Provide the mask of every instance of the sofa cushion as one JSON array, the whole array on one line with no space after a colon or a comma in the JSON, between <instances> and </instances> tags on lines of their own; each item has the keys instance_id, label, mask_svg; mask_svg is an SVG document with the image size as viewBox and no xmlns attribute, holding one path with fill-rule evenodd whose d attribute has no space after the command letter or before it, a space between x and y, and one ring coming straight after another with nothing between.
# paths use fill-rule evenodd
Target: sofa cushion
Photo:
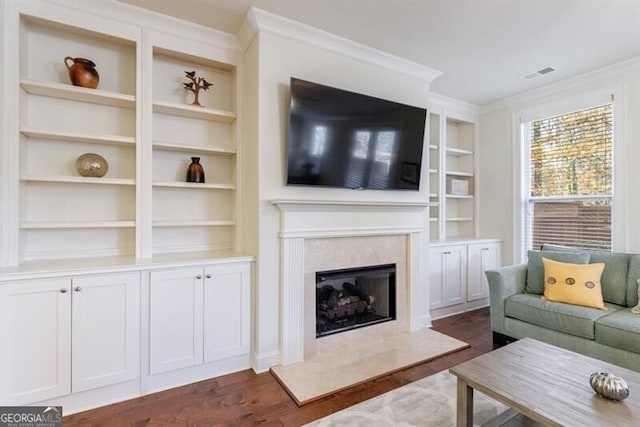
<instances>
[{"instance_id":1,"label":"sofa cushion","mask_svg":"<svg viewBox=\"0 0 640 427\"><path fill-rule=\"evenodd\" d=\"M585 264L575 264L558 262L542 257L545 275L544 294L541 298L546 301L552 301L578 305L600 309L605 309L603 300L600 280L605 266L605 263Z\"/></svg>"},{"instance_id":2,"label":"sofa cushion","mask_svg":"<svg viewBox=\"0 0 640 427\"><path fill-rule=\"evenodd\" d=\"M608 315L608 312L616 312L624 308L615 304L605 303L607 311L586 307L542 300L540 296L532 294L516 294L507 298L505 305L505 315L516 319L549 329L593 340L595 335L594 326L596 320Z\"/></svg>"},{"instance_id":3,"label":"sofa cushion","mask_svg":"<svg viewBox=\"0 0 640 427\"><path fill-rule=\"evenodd\" d=\"M627 308L600 318L595 322L595 340L600 343L608 346L638 353L640 353L640 317L636 314L631 313L631 309Z\"/></svg>"},{"instance_id":4,"label":"sofa cushion","mask_svg":"<svg viewBox=\"0 0 640 427\"><path fill-rule=\"evenodd\" d=\"M640 254L635 254L630 256L629 263L627 279L626 304L624 304L628 307L632 307L640 303L640 297L638 294L639 290L640 268Z\"/></svg>"},{"instance_id":5,"label":"sofa cushion","mask_svg":"<svg viewBox=\"0 0 640 427\"><path fill-rule=\"evenodd\" d=\"M603 297L604 301L619 305L623 305L628 306L627 300L629 284L628 273L631 255L627 254L605 251L576 248L565 246L549 244L543 244L542 251L581 253L589 254L590 258L589 263L605 263L605 268L601 280ZM640 273L640 258L639 260L637 272ZM635 279L639 278L639 275Z\"/></svg>"},{"instance_id":6,"label":"sofa cushion","mask_svg":"<svg viewBox=\"0 0 640 427\"><path fill-rule=\"evenodd\" d=\"M577 264L587 264L589 261L589 254L583 252L551 251L541 251L532 250L528 251L527 274L527 278L525 288L526 293L541 295L544 291L544 270L541 258L543 257L556 261Z\"/></svg>"}]
</instances>

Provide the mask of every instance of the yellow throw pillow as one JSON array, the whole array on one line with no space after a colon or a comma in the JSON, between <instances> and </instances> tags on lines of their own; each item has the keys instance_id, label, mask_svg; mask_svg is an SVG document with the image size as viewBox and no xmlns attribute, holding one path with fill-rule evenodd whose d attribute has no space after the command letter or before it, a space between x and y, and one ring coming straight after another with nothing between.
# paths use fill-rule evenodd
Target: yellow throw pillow
<instances>
[{"instance_id":1,"label":"yellow throw pillow","mask_svg":"<svg viewBox=\"0 0 640 427\"><path fill-rule=\"evenodd\" d=\"M542 257L545 281L544 286L544 295L541 300L559 302L590 307L607 310L603 301L601 285L601 278L605 265L604 263L584 264L574 264L558 262Z\"/></svg>"}]
</instances>

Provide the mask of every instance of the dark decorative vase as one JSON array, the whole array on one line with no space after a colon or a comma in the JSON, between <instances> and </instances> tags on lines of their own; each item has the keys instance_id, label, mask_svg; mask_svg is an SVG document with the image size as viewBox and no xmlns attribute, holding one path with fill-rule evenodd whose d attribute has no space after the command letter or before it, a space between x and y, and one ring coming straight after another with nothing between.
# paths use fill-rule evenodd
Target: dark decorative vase
<instances>
[{"instance_id":1,"label":"dark decorative vase","mask_svg":"<svg viewBox=\"0 0 640 427\"><path fill-rule=\"evenodd\" d=\"M201 164L199 163L200 159L199 157L191 157L192 163L188 167L186 177L186 182L205 183L205 177L203 168Z\"/></svg>"},{"instance_id":2,"label":"dark decorative vase","mask_svg":"<svg viewBox=\"0 0 640 427\"><path fill-rule=\"evenodd\" d=\"M96 64L92 61L85 58L79 58L65 57L64 62L68 70L70 80L74 86L77 86L96 89L99 82L99 75L96 69L95 70ZM70 60L74 65L68 65Z\"/></svg>"}]
</instances>

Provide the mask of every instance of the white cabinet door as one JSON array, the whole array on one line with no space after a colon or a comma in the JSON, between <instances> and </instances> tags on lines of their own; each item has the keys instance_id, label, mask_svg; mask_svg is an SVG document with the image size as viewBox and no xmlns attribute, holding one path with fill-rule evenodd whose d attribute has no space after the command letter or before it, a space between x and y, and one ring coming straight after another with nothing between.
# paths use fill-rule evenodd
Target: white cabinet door
<instances>
[{"instance_id":1,"label":"white cabinet door","mask_svg":"<svg viewBox=\"0 0 640 427\"><path fill-rule=\"evenodd\" d=\"M77 392L135 379L139 374L139 356L140 350L139 341L140 319L139 312L140 292L139 273L128 273L102 276L90 276L72 279L73 302L72 307L72 352L73 356L72 373L72 391Z\"/></svg>"},{"instance_id":2,"label":"white cabinet door","mask_svg":"<svg viewBox=\"0 0 640 427\"><path fill-rule=\"evenodd\" d=\"M0 286L0 364L0 374L1 380L0 402L4 405L19 405L62 396L71 393L71 304L70 279L66 278L23 281Z\"/></svg>"},{"instance_id":3,"label":"white cabinet door","mask_svg":"<svg viewBox=\"0 0 640 427\"><path fill-rule=\"evenodd\" d=\"M443 274L445 298L446 305L452 305L465 302L466 276L466 247L463 245L450 246L444 247L443 268Z\"/></svg>"},{"instance_id":4,"label":"white cabinet door","mask_svg":"<svg viewBox=\"0 0 640 427\"><path fill-rule=\"evenodd\" d=\"M184 268L183 269L156 271L150 273L150 373L155 374L172 370L202 364L203 357L203 268Z\"/></svg>"},{"instance_id":5,"label":"white cabinet door","mask_svg":"<svg viewBox=\"0 0 640 427\"><path fill-rule=\"evenodd\" d=\"M248 353L249 349L250 319L250 265L231 265L229 266L213 266L205 268L204 297L204 362L211 362L233 356Z\"/></svg>"},{"instance_id":6,"label":"white cabinet door","mask_svg":"<svg viewBox=\"0 0 640 427\"><path fill-rule=\"evenodd\" d=\"M468 277L467 300L472 301L489 297L489 290L485 272L487 270L496 268L501 265L501 244L498 242L491 242L489 243L476 243L468 245Z\"/></svg>"},{"instance_id":7,"label":"white cabinet door","mask_svg":"<svg viewBox=\"0 0 640 427\"><path fill-rule=\"evenodd\" d=\"M464 290L466 286L466 249L464 245L452 245L444 246L432 247L429 252L430 260L429 264L430 290L430 308L432 309L450 306L464 302Z\"/></svg>"}]
</instances>

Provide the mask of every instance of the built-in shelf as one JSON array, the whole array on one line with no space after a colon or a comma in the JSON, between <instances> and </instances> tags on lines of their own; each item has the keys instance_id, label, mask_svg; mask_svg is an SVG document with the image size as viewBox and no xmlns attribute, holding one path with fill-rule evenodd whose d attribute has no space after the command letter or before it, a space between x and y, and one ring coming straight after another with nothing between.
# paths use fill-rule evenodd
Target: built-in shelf
<instances>
[{"instance_id":1,"label":"built-in shelf","mask_svg":"<svg viewBox=\"0 0 640 427\"><path fill-rule=\"evenodd\" d=\"M179 116L197 119L215 121L227 123L233 123L236 119L236 115L234 112L214 109L209 108L163 101L156 101L153 105L153 112Z\"/></svg>"},{"instance_id":2,"label":"built-in shelf","mask_svg":"<svg viewBox=\"0 0 640 427\"><path fill-rule=\"evenodd\" d=\"M156 220L151 224L155 227L182 227L205 226L234 226L236 223L232 220Z\"/></svg>"},{"instance_id":3,"label":"built-in shelf","mask_svg":"<svg viewBox=\"0 0 640 427\"><path fill-rule=\"evenodd\" d=\"M446 175L452 176L467 177L473 177L474 175L473 173L467 172L457 171L453 171L447 170L446 173Z\"/></svg>"},{"instance_id":4,"label":"built-in shelf","mask_svg":"<svg viewBox=\"0 0 640 427\"><path fill-rule=\"evenodd\" d=\"M135 138L133 137L114 135L94 135L69 132L62 132L28 128L21 128L21 133L29 137L36 138L74 142L82 142L117 145L135 145Z\"/></svg>"},{"instance_id":5,"label":"built-in shelf","mask_svg":"<svg viewBox=\"0 0 640 427\"><path fill-rule=\"evenodd\" d=\"M26 230L33 229L79 229L86 228L84 229L113 228L130 228L135 227L135 221L24 221L20 223L20 229Z\"/></svg>"},{"instance_id":6,"label":"built-in shelf","mask_svg":"<svg viewBox=\"0 0 640 427\"><path fill-rule=\"evenodd\" d=\"M111 178L104 178L73 176L21 176L22 181L50 183L62 183L85 184L110 185L116 185L131 186L135 185L135 179Z\"/></svg>"},{"instance_id":7,"label":"built-in shelf","mask_svg":"<svg viewBox=\"0 0 640 427\"><path fill-rule=\"evenodd\" d=\"M448 147L446 148L446 152L448 155L463 156L471 156L474 154L473 151L464 149Z\"/></svg>"},{"instance_id":8,"label":"built-in shelf","mask_svg":"<svg viewBox=\"0 0 640 427\"><path fill-rule=\"evenodd\" d=\"M437 241L449 241L456 238L473 238L477 232L475 189L477 185L477 178L474 172L477 168L475 156L477 152L476 129L477 111L462 105L444 105L439 107L436 102L430 114L429 150L430 156L429 161L430 175L429 200L439 201L438 207L430 210L430 239Z\"/></svg>"},{"instance_id":9,"label":"built-in shelf","mask_svg":"<svg viewBox=\"0 0 640 427\"><path fill-rule=\"evenodd\" d=\"M235 155L237 150L221 147L208 147L196 145L189 145L172 143L160 142L155 141L153 144L154 149L164 150L169 151L188 152L201 153L209 153L223 155Z\"/></svg>"},{"instance_id":10,"label":"built-in shelf","mask_svg":"<svg viewBox=\"0 0 640 427\"><path fill-rule=\"evenodd\" d=\"M201 189L210 189L231 190L235 190L236 186L233 184L202 183L178 182L154 182L153 185L155 187L178 188Z\"/></svg>"},{"instance_id":11,"label":"built-in shelf","mask_svg":"<svg viewBox=\"0 0 640 427\"><path fill-rule=\"evenodd\" d=\"M27 92L31 94L75 101L86 102L116 107L135 108L136 101L135 96L131 95L95 89L85 88L66 84L51 82L44 82L29 80L22 80L21 85Z\"/></svg>"}]
</instances>

